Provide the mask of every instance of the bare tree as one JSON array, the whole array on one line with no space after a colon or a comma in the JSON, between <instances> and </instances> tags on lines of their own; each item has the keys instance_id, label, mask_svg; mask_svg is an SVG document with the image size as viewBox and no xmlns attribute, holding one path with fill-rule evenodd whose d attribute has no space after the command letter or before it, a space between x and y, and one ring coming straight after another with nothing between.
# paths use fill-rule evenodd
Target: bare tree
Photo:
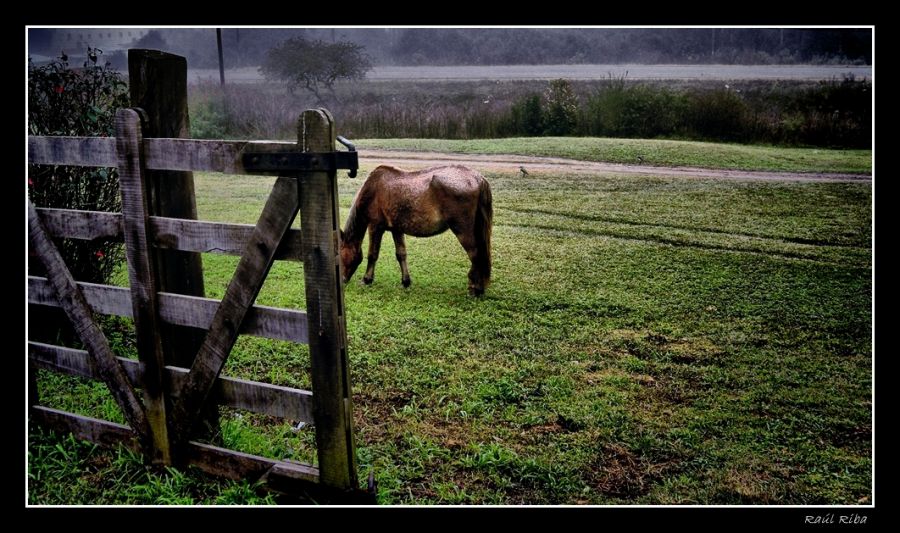
<instances>
[{"instance_id":1,"label":"bare tree","mask_svg":"<svg viewBox=\"0 0 900 533\"><path fill-rule=\"evenodd\" d=\"M372 66L361 45L345 41L330 43L319 40L308 40L301 37L289 39L268 50L260 72L268 79L286 82L291 93L298 87L305 88L315 95L318 103L323 103L322 91L326 90L334 96L334 83L340 79L361 79Z\"/></svg>"}]
</instances>

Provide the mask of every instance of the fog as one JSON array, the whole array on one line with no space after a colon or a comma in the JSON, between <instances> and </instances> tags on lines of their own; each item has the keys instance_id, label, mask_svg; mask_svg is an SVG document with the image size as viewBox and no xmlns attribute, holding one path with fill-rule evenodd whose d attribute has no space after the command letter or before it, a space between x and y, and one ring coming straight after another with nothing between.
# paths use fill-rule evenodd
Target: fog
<instances>
[{"instance_id":1,"label":"fog","mask_svg":"<svg viewBox=\"0 0 900 533\"><path fill-rule=\"evenodd\" d=\"M224 61L226 68L252 67L260 64L268 50L283 40L297 36L329 42L351 41L362 45L375 67L426 65L438 66L477 65L679 64L768 65L784 64L870 65L872 58L872 31L868 29L777 29L727 28L677 29L655 28L486 29L356 28L224 28L222 32ZM37 63L58 56L63 52L76 60L84 55L87 45L104 50L104 58L118 68L125 67L125 49L131 47L154 48L186 56L191 68L217 68L218 62L215 28L191 29L105 28L29 29L29 54Z\"/></svg>"}]
</instances>

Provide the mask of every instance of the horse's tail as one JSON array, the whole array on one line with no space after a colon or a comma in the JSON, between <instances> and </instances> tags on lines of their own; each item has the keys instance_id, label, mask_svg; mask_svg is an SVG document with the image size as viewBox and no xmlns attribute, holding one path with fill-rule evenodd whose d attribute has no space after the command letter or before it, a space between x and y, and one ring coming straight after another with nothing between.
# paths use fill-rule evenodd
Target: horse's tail
<instances>
[{"instance_id":1,"label":"horse's tail","mask_svg":"<svg viewBox=\"0 0 900 533\"><path fill-rule=\"evenodd\" d=\"M492 205L492 195L490 187L487 181L482 178L479 188L478 206L476 212L474 224L474 231L476 243L476 257L474 266L483 281L483 287L487 288L490 282L491 272L491 242L493 210Z\"/></svg>"}]
</instances>

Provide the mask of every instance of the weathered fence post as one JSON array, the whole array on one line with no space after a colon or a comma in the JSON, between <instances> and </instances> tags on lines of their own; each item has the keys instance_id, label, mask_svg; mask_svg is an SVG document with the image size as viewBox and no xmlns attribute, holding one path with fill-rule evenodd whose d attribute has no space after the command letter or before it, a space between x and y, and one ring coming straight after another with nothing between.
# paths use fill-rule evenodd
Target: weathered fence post
<instances>
[{"instance_id":1,"label":"weathered fence post","mask_svg":"<svg viewBox=\"0 0 900 533\"><path fill-rule=\"evenodd\" d=\"M337 173L333 170L326 172L307 172L301 174L300 208L306 302L309 327L309 343L312 371L313 398L320 479L325 486L342 489L358 489L357 470L353 432L352 405L345 332L343 326L344 304L338 258L339 231ZM335 150L334 119L325 109L304 111L298 126L299 143L303 152L330 152Z\"/></svg>"},{"instance_id":2,"label":"weathered fence post","mask_svg":"<svg viewBox=\"0 0 900 533\"><path fill-rule=\"evenodd\" d=\"M116 138L125 245L134 322L136 330L138 356L144 368L142 387L147 417L152 436L151 462L168 465L172 463L167 423L165 394L163 376L165 362L160 338L157 333L161 324L158 311L158 291L155 270L156 249L151 246L148 234L149 214L147 195L146 175L142 146L141 119L134 109L119 109L116 116Z\"/></svg>"},{"instance_id":3,"label":"weathered fence post","mask_svg":"<svg viewBox=\"0 0 900 533\"><path fill-rule=\"evenodd\" d=\"M132 107L142 108L146 114L143 129L143 137L176 138L190 138L190 128L187 95L187 63L184 57L155 50L129 49L128 54L130 98ZM149 215L196 220L197 214L193 175L191 171L147 170L146 175ZM205 295L201 254L176 250L160 250L156 255L155 273L159 291L203 297ZM167 364L186 368L190 368L205 337L203 330L162 323L162 344ZM213 435L219 430L218 409L213 405L202 416Z\"/></svg>"},{"instance_id":4,"label":"weathered fence post","mask_svg":"<svg viewBox=\"0 0 900 533\"><path fill-rule=\"evenodd\" d=\"M143 126L143 137L178 138L190 138L190 131L187 98L187 63L184 57L154 50L132 49L128 51L129 83L132 107L142 108L146 114L146 121ZM196 220L197 214L193 173L188 171L148 170L146 176L149 188L148 204L151 215ZM200 253L161 249L157 255L156 273L159 291L204 297L204 286ZM189 368L205 336L203 330L164 325L163 345L168 364Z\"/></svg>"}]
</instances>

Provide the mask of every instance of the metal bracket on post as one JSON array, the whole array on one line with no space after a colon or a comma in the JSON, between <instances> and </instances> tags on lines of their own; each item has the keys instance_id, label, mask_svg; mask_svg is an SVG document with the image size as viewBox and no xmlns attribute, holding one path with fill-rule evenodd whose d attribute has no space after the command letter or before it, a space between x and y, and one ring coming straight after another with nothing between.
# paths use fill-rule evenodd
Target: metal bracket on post
<instances>
[{"instance_id":1,"label":"metal bracket on post","mask_svg":"<svg viewBox=\"0 0 900 533\"><path fill-rule=\"evenodd\" d=\"M354 161L356 161L356 148L354 144L343 136L337 135L336 140L347 148L349 152L354 154ZM355 178L357 175L358 164L357 166L353 167L348 174L348 178Z\"/></svg>"},{"instance_id":2,"label":"metal bracket on post","mask_svg":"<svg viewBox=\"0 0 900 533\"><path fill-rule=\"evenodd\" d=\"M337 140L349 148L349 151L318 152L299 152L295 151L275 152L247 152L241 155L243 168L252 173L276 173L282 175L291 175L298 172L309 172L322 171L329 172L344 169L350 170L349 177L354 178L358 169L358 155L353 144L342 137L338 135Z\"/></svg>"}]
</instances>

